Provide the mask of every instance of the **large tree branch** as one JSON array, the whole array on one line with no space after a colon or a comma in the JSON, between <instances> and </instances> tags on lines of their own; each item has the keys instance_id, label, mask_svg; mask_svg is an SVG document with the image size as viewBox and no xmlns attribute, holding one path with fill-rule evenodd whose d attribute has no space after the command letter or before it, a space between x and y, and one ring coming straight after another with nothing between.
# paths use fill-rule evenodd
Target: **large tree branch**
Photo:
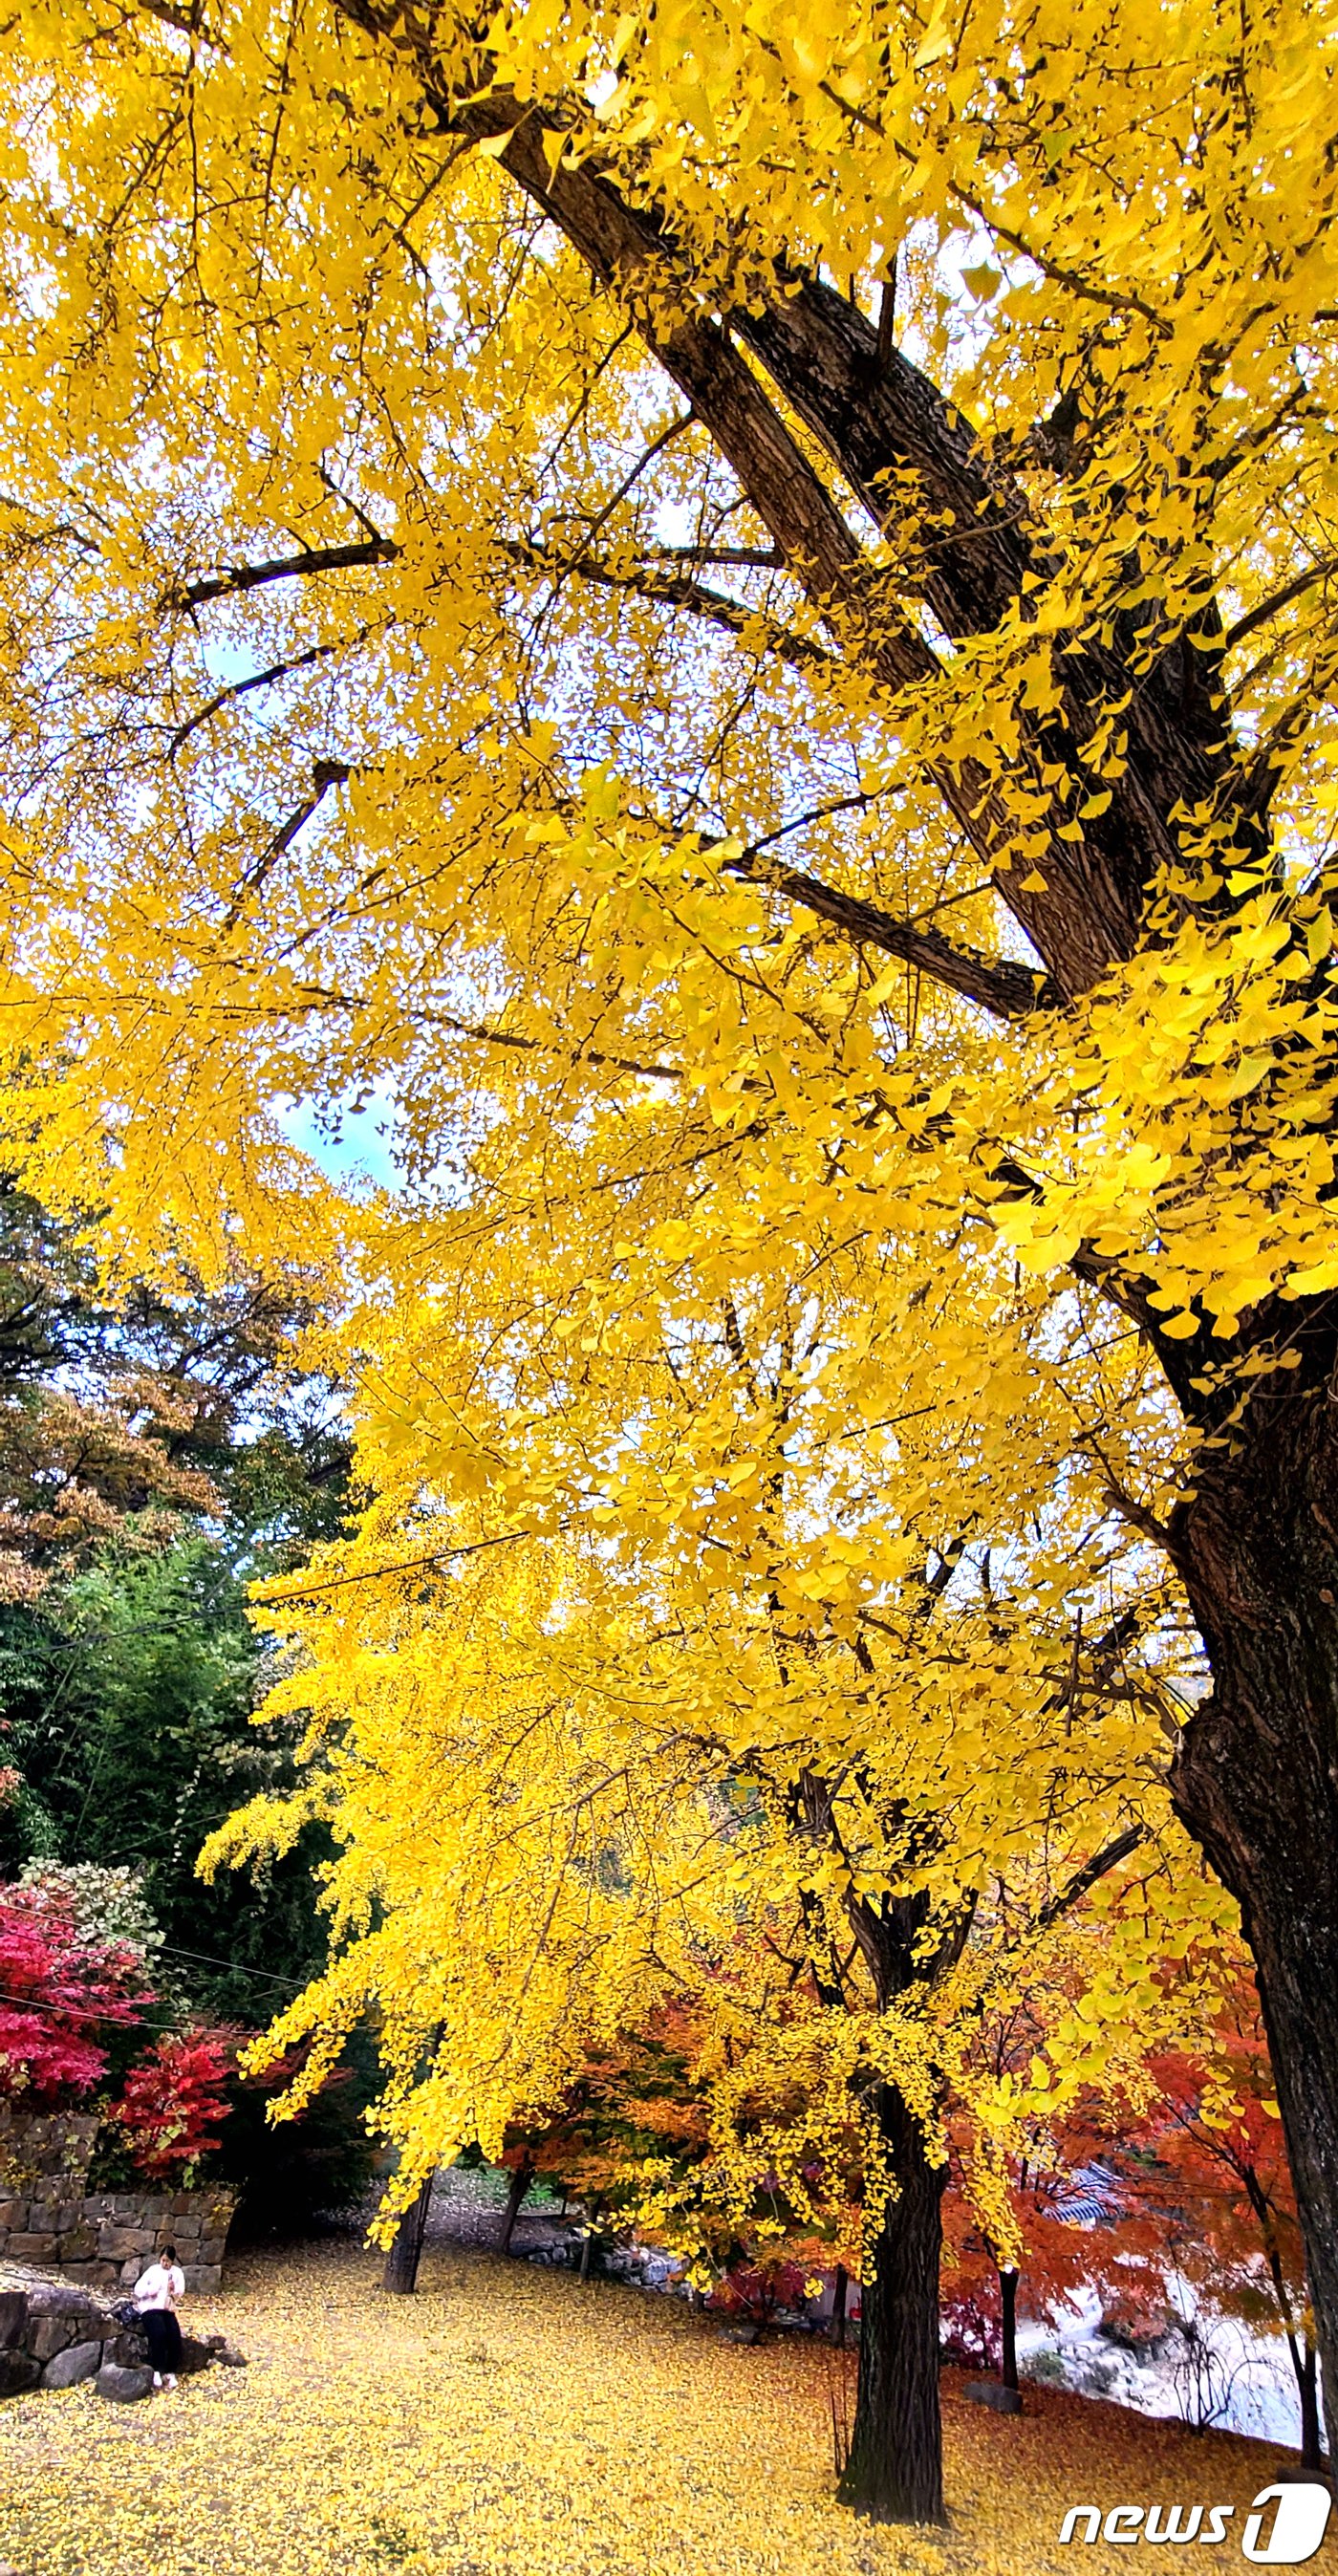
<instances>
[{"instance_id":1,"label":"large tree branch","mask_svg":"<svg viewBox=\"0 0 1338 2576\"><path fill-rule=\"evenodd\" d=\"M166 594L165 606L178 609L193 607L283 580L308 577L338 570L392 561L401 550L391 538L376 536L326 548L308 548L286 557L227 567L222 573L191 583L175 586Z\"/></svg>"},{"instance_id":2,"label":"large tree branch","mask_svg":"<svg viewBox=\"0 0 1338 2576\"><path fill-rule=\"evenodd\" d=\"M1099 1880L1128 1857L1148 1839L1148 1828L1140 1823L1127 1828L1096 1854L1073 1875L1062 1890L1043 1907L1036 1918L1034 1929L1045 1930L1086 1896Z\"/></svg>"},{"instance_id":3,"label":"large tree branch","mask_svg":"<svg viewBox=\"0 0 1338 2576\"><path fill-rule=\"evenodd\" d=\"M342 649L335 642L324 642L312 646L297 656L276 662L242 680L225 685L174 729L168 745L169 756L173 761L184 744L194 732L227 704L306 668Z\"/></svg>"},{"instance_id":4,"label":"large tree branch","mask_svg":"<svg viewBox=\"0 0 1338 2576\"><path fill-rule=\"evenodd\" d=\"M1224 637L1224 649L1231 650L1318 584L1338 570L1338 556L1328 555L1299 573L1290 581L1262 600L1233 624Z\"/></svg>"},{"instance_id":5,"label":"large tree branch","mask_svg":"<svg viewBox=\"0 0 1338 2576\"><path fill-rule=\"evenodd\" d=\"M584 551L565 555L553 548L521 541L507 541L501 549L514 563L557 578L573 576L593 585L631 594L656 604L686 611L738 638L754 631L770 653L805 673L836 668L833 657L816 640L797 634L768 612L750 606L687 575L656 571L643 565L625 570L610 566Z\"/></svg>"},{"instance_id":6,"label":"large tree branch","mask_svg":"<svg viewBox=\"0 0 1338 2576\"><path fill-rule=\"evenodd\" d=\"M286 819L257 858L239 879L233 900L224 919L223 928L229 932L236 927L251 899L262 890L274 868L318 809L331 789L346 782L353 775L352 766L338 759L319 759L312 764L312 784L310 792Z\"/></svg>"},{"instance_id":7,"label":"large tree branch","mask_svg":"<svg viewBox=\"0 0 1338 2576\"><path fill-rule=\"evenodd\" d=\"M931 678L937 665L927 643L873 582L862 547L765 389L721 323L701 315L688 278L654 214L627 204L607 178L587 164L573 170L549 163L541 114L499 92L459 109L438 101L442 124L486 142L506 134L501 164L566 235L600 280L634 313L641 336L702 421L775 541L786 564L827 618L895 690Z\"/></svg>"},{"instance_id":8,"label":"large tree branch","mask_svg":"<svg viewBox=\"0 0 1338 2576\"><path fill-rule=\"evenodd\" d=\"M588 162L570 170L545 149L560 118L495 92L460 107L437 101L442 125L493 143L506 136L499 160L635 317L644 341L685 396L847 657L894 693L928 682L939 668L932 650L899 606L886 574L874 571L842 513L732 335L747 343L793 412L815 433L882 525L889 515L889 478L914 467L940 529L918 546L909 577L956 636L995 626L1017 598L1030 560L1020 489L988 479L966 425L931 383L899 356L880 368L877 334L858 309L816 281L782 275L762 315L739 311L723 322L701 316L686 263L656 210L628 204L608 173ZM1033 869L1000 864L1013 832L986 765L969 759L952 769L929 763L929 776L969 843L994 870L999 892L1037 948L1062 995L1084 991L1136 946L1146 885L1152 868L1179 855L1163 813L1189 793L1197 803L1212 783L1181 766L1150 799L1132 762L1105 819L1088 818L1079 841L1051 839L1040 884ZM1036 787L1041 759L1060 760L1083 782L1076 736L1054 725L1021 752ZM1127 694L1127 672L1119 661L1093 676L1089 732L1103 702Z\"/></svg>"},{"instance_id":9,"label":"large tree branch","mask_svg":"<svg viewBox=\"0 0 1338 2576\"><path fill-rule=\"evenodd\" d=\"M965 421L937 387L895 350L880 356L878 332L857 307L821 280L799 272L778 277L779 291L760 312L740 311L732 321L793 410L819 439L885 531L894 511L904 519L907 470L924 496L927 534L913 537L907 570L947 632L958 638L993 628L1018 600L1027 571L1045 571L1042 540L1023 489L1009 472L986 458ZM1208 603L1197 622L1199 642L1173 636L1149 672L1141 667L1145 616L1117 617L1112 638L1072 640L1062 660L1066 713L1023 738L1028 756L1062 764L1081 777L1081 751L1104 707L1127 702L1128 760L1104 816L1084 818L1082 844L1053 843L1044 860L1045 890L1030 901L1005 877L1000 892L1067 990L1084 989L1137 942L1148 883L1157 869L1180 859L1173 815L1187 806L1226 809L1254 842L1258 833L1223 717L1214 613Z\"/></svg>"},{"instance_id":10,"label":"large tree branch","mask_svg":"<svg viewBox=\"0 0 1338 2576\"><path fill-rule=\"evenodd\" d=\"M865 900L828 885L804 871L746 854L725 864L723 873L765 886L830 923L856 945L879 949L1005 1020L1020 1019L1060 998L1045 974L1005 959L991 959L973 949L955 946L935 930L905 922Z\"/></svg>"},{"instance_id":11,"label":"large tree branch","mask_svg":"<svg viewBox=\"0 0 1338 2576\"><path fill-rule=\"evenodd\" d=\"M737 333L885 530L894 509L905 520L908 468L922 493L924 527L909 528L906 578L954 638L994 629L1014 607L1038 555L1025 492L1011 475L987 462L968 425L935 385L887 343L854 304L814 277L783 273L760 311L738 309L721 324L694 319L691 278L657 212L627 204L609 174L591 165L550 171L542 117L497 94L458 112L485 139L508 134L501 162L553 218L600 276L636 313L644 338L691 401L790 565L835 624L843 650L898 688L931 674L930 650L893 599L885 575L872 579L846 523L732 343ZM1173 817L1187 808L1226 808L1256 838L1221 715L1216 648L1173 636L1149 673L1126 658L1144 649L1143 619L1117 620L1114 640L1069 652L1064 663L1067 714L1024 733L1021 757L1036 787L1045 761L1067 769L1074 789L1053 806L1056 830L1086 798L1081 750L1106 707L1126 702L1129 756L1104 815L1083 815L1080 840L1050 840L1039 885L1024 891L1024 870L998 869L998 889L1066 994L1085 990L1136 947L1150 880L1181 857ZM1002 816L988 809L989 778L972 765L964 779L932 773L957 821L983 856L999 850Z\"/></svg>"},{"instance_id":12,"label":"large tree branch","mask_svg":"<svg viewBox=\"0 0 1338 2576\"><path fill-rule=\"evenodd\" d=\"M495 1048L547 1055L556 1055L573 1064L585 1063L622 1071L641 1078L677 1083L684 1081L683 1068L615 1055L584 1046L560 1047L556 1042L498 1028L485 1022L466 1020L447 1012L427 1010L420 1015L423 1025L442 1027L456 1034Z\"/></svg>"},{"instance_id":13,"label":"large tree branch","mask_svg":"<svg viewBox=\"0 0 1338 2576\"><path fill-rule=\"evenodd\" d=\"M875 569L778 408L721 321L702 318L689 272L655 212L626 203L605 173L586 163L571 171L544 148L556 120L497 91L463 106L435 101L443 127L494 142L506 136L500 163L560 228L596 275L631 311L646 344L687 399L774 540L788 569L820 611L845 656L894 695L932 680L939 669L935 654L895 600L885 574ZM987 767L968 757L950 766L928 763L928 774L969 844L994 868L1013 831ZM1060 992L1078 990L1133 946L1133 929L1122 913L1092 934L1078 905L1076 919L1090 934L1054 974ZM1040 901L1021 892L1021 875L1003 866L998 879L1006 900L1029 932ZM1081 875L1081 864L1059 843L1046 864L1050 884Z\"/></svg>"}]
</instances>

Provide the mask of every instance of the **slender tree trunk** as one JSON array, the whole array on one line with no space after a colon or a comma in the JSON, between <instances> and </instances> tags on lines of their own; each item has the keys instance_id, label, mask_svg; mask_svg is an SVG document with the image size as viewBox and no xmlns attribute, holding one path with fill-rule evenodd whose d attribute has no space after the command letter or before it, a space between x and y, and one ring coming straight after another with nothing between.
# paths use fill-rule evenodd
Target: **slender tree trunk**
<instances>
[{"instance_id":1,"label":"slender tree trunk","mask_svg":"<svg viewBox=\"0 0 1338 2576\"><path fill-rule=\"evenodd\" d=\"M1317 2378L1317 2355L1314 2345L1289 2331L1287 2338L1299 2395L1301 2419L1301 2463L1303 2467L1318 2470L1328 2465L1322 2443Z\"/></svg>"},{"instance_id":2,"label":"slender tree trunk","mask_svg":"<svg viewBox=\"0 0 1338 2576\"><path fill-rule=\"evenodd\" d=\"M529 2156L525 2155L520 2163L513 2171L504 2214L499 2250L504 2254L509 2252L515 2225L534 2174L534 2164Z\"/></svg>"},{"instance_id":3,"label":"slender tree trunk","mask_svg":"<svg viewBox=\"0 0 1338 2576\"><path fill-rule=\"evenodd\" d=\"M601 2205L600 2196L596 2193L590 2203L588 2224L583 2244L579 2273L581 2280L588 2278L594 2242L597 2231L598 2214Z\"/></svg>"},{"instance_id":4,"label":"slender tree trunk","mask_svg":"<svg viewBox=\"0 0 1338 2576\"><path fill-rule=\"evenodd\" d=\"M846 2340L846 2321L848 2286L848 2274L844 2265L838 2265L835 2276L832 2317L832 2339L839 2348L844 2348Z\"/></svg>"},{"instance_id":5,"label":"slender tree trunk","mask_svg":"<svg viewBox=\"0 0 1338 2576\"><path fill-rule=\"evenodd\" d=\"M1318 1389L1297 1400L1275 1393L1263 1426L1204 1469L1195 1496L1175 1515L1171 1538L1214 1674L1211 1695L1182 1731L1171 1780L1177 1813L1238 1901L1253 1957L1302 2231L1323 2383L1330 2456L1338 2459L1338 1430L1334 1407Z\"/></svg>"},{"instance_id":6,"label":"slender tree trunk","mask_svg":"<svg viewBox=\"0 0 1338 2576\"><path fill-rule=\"evenodd\" d=\"M999 2273L1002 2331L1001 2383L1005 2389L1016 2391L1018 2386L1016 2343L1016 2300L1018 2281L1017 2269L1000 2267Z\"/></svg>"},{"instance_id":7,"label":"slender tree trunk","mask_svg":"<svg viewBox=\"0 0 1338 2576\"><path fill-rule=\"evenodd\" d=\"M1267 2263L1298 2390L1301 2416L1302 2466L1314 2468L1323 2467L1317 2391L1317 2354L1304 2324L1298 2324L1285 2273L1272 2205L1265 2187L1252 2164L1241 2168L1245 2186L1263 2238Z\"/></svg>"},{"instance_id":8,"label":"slender tree trunk","mask_svg":"<svg viewBox=\"0 0 1338 2576\"><path fill-rule=\"evenodd\" d=\"M428 2175L416 2198L401 2217L387 2255L383 2275L383 2288L405 2296L414 2293L433 2186L434 2176Z\"/></svg>"},{"instance_id":9,"label":"slender tree trunk","mask_svg":"<svg viewBox=\"0 0 1338 2576\"><path fill-rule=\"evenodd\" d=\"M920 2128L897 2091L887 2086L879 2094L878 2115L898 2195L887 2206L862 2291L858 2393L849 2460L839 2486L840 2498L876 2520L944 2523L939 2378L939 2276L942 2193L947 2172L930 2164Z\"/></svg>"}]
</instances>

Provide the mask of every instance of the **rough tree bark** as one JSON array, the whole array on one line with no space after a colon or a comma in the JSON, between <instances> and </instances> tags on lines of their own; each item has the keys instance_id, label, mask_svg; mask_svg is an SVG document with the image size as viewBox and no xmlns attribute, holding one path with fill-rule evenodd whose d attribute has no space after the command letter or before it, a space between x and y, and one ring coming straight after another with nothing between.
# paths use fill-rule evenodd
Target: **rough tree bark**
<instances>
[{"instance_id":1,"label":"rough tree bark","mask_svg":"<svg viewBox=\"0 0 1338 2576\"><path fill-rule=\"evenodd\" d=\"M842 2499L877 2521L944 2522L939 2381L941 2206L948 2166L931 2162L923 2128L896 2086L882 2084L872 2104L892 2188L875 2240L863 2244L858 2386L850 2453L838 2488ZM973 1908L966 1904L929 1956L920 1947L928 1919L928 1899L917 1896L847 1899L847 1916L873 1982L880 2009L917 1987L927 1989L958 1959L969 1931ZM830 1814L830 1793L815 1778L809 1783L808 1812L814 1825Z\"/></svg>"},{"instance_id":2,"label":"rough tree bark","mask_svg":"<svg viewBox=\"0 0 1338 2576\"><path fill-rule=\"evenodd\" d=\"M944 2523L939 2375L939 2278L942 2198L947 2168L930 2164L920 2126L895 2088L884 2087L877 2099L877 2118L897 2194L887 2205L862 2285L859 2381L850 2453L839 2487L840 2498L875 2520Z\"/></svg>"},{"instance_id":3,"label":"rough tree bark","mask_svg":"<svg viewBox=\"0 0 1338 2576\"><path fill-rule=\"evenodd\" d=\"M383 2287L388 2291L403 2295L414 2294L434 2179L430 2174L425 2180L416 2198L401 2217L387 2255L383 2273Z\"/></svg>"},{"instance_id":4,"label":"rough tree bark","mask_svg":"<svg viewBox=\"0 0 1338 2576\"><path fill-rule=\"evenodd\" d=\"M601 2206L601 2196L597 2193L592 2196L589 2205L587 2226L583 2241L578 2277L585 2281L589 2276L598 2234L598 2219Z\"/></svg>"},{"instance_id":5,"label":"rough tree bark","mask_svg":"<svg viewBox=\"0 0 1338 2576\"><path fill-rule=\"evenodd\" d=\"M1317 2355L1313 2344L1302 2345L1293 2334L1288 2337L1297 2383L1301 2415L1301 2464L1303 2468L1323 2469L1328 2466L1332 2455L1326 2453L1322 2439L1317 2380Z\"/></svg>"},{"instance_id":6,"label":"rough tree bark","mask_svg":"<svg viewBox=\"0 0 1338 2576\"><path fill-rule=\"evenodd\" d=\"M1212 1694L1183 1730L1172 1775L1176 1811L1238 1901L1255 1966L1304 2240L1321 2356L1330 2455L1338 2458L1338 1427L1332 1390L1333 1354L1323 1350L1307 1353L1319 1382L1294 1394L1260 1393L1241 1425L1237 1444L1205 1466L1196 1495L1175 1514L1171 1539L1213 1671Z\"/></svg>"}]
</instances>

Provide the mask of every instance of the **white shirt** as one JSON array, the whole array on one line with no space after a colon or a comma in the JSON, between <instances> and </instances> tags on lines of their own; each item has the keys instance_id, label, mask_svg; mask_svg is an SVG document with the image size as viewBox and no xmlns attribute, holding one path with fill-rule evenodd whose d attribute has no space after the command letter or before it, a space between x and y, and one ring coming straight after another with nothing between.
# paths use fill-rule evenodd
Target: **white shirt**
<instances>
[{"instance_id":1,"label":"white shirt","mask_svg":"<svg viewBox=\"0 0 1338 2576\"><path fill-rule=\"evenodd\" d=\"M185 2285L183 2271L176 2265L167 2266L156 2261L140 2278L134 2289L134 2302L140 2313L166 2310L175 2306L176 2301L184 2295Z\"/></svg>"}]
</instances>

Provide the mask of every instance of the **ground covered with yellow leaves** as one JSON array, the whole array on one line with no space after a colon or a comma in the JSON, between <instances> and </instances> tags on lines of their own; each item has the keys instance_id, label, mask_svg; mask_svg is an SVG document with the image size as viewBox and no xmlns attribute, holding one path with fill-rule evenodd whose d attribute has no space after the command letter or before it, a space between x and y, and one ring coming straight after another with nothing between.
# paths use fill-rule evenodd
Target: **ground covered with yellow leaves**
<instances>
[{"instance_id":1,"label":"ground covered with yellow leaves","mask_svg":"<svg viewBox=\"0 0 1338 2576\"><path fill-rule=\"evenodd\" d=\"M837 2359L801 2337L752 2348L721 2340L718 2323L668 2299L450 2248L429 2251L415 2300L394 2300L378 2289L379 2258L335 2240L276 2258L244 2257L221 2296L191 2304L194 2330L222 2327L250 2358L247 2371L215 2370L156 2400L123 2409L88 2387L28 2395L0 2407L0 2561L33 2576L381 2576L394 2567L422 2576L820 2576L1045 2576L1079 2568L1105 2576L1131 2565L1125 2549L1056 2545L1062 2514L1072 2503L1234 2503L1236 2519L1213 2567L1239 2566L1242 2507L1295 2457L1228 2437L1203 2436L1049 2390L1030 2391L1023 2420L1001 2419L965 2401L953 2373L944 2378L950 2531L933 2534L869 2528L834 2503L828 2390ZM1332 2540L1312 2567L1338 2565Z\"/></svg>"}]
</instances>

